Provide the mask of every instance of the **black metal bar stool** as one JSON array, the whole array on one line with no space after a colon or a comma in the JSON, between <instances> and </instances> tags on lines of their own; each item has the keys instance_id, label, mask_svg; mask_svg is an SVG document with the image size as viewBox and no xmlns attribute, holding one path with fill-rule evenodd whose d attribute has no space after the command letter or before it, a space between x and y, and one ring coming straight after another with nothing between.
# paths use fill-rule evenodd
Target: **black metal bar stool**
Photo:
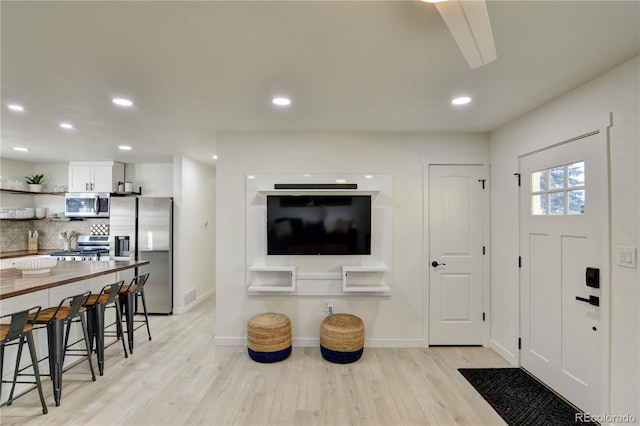
<instances>
[{"instance_id":1,"label":"black metal bar stool","mask_svg":"<svg viewBox=\"0 0 640 426\"><path fill-rule=\"evenodd\" d=\"M2 387L1 383L12 383L10 394L6 404L12 405L16 384L33 384L34 386L24 392L23 394L37 388L39 393L43 414L47 414L47 409L43 393L38 366L38 362L32 333L33 327L33 321L29 321L30 313L35 320L40 312L41 307L38 306L18 312L0 316L0 321L10 317L10 324L0 324L0 378L3 378L3 371L5 347L8 346L18 345L17 356L14 375L12 381L8 381L2 380L0 384L0 396ZM25 341L27 342L34 374L34 381L18 381L23 345Z\"/></svg>"},{"instance_id":2,"label":"black metal bar stool","mask_svg":"<svg viewBox=\"0 0 640 426\"><path fill-rule=\"evenodd\" d=\"M115 323L117 330L116 334L117 340L121 340L125 358L129 357L124 339L121 320L122 316L119 297L119 292L125 281L120 281L115 283L104 286L98 294L92 294L85 298L82 305L87 309L88 322L87 326L90 342L90 350L93 351L93 343L95 338L95 350L98 362L99 374L102 376L104 372L104 349L110 345L105 346L105 328L109 326L105 324L105 312L107 307L114 307L116 311L116 319Z\"/></svg>"},{"instance_id":3,"label":"black metal bar stool","mask_svg":"<svg viewBox=\"0 0 640 426\"><path fill-rule=\"evenodd\" d=\"M53 307L42 310L38 316L32 319L35 324L46 325L48 341L49 374L53 383L53 390L56 407L60 405L63 372L76 365L74 364L65 370L64 362L68 352L73 352L69 355L83 356L89 363L93 382L96 379L91 359L90 343L85 316L85 310L82 306L83 300L92 293L86 292L77 295L64 298L57 307ZM77 321L81 322L84 338L69 344L70 328L72 323ZM69 349L74 345L84 340L85 350ZM81 350L84 354L72 353Z\"/></svg>"},{"instance_id":4,"label":"black metal bar stool","mask_svg":"<svg viewBox=\"0 0 640 426\"><path fill-rule=\"evenodd\" d=\"M149 341L152 341L146 305L146 301L144 291L144 286L149 277L149 273L134 277L128 286L123 286L119 292L121 305L124 309L125 321L126 321L127 335L130 353L133 354L134 339L133 338L134 331L143 326L142 324L136 327L134 323L145 323L147 329ZM142 302L144 320L135 320L134 316L136 312L136 302L139 297Z\"/></svg>"}]
</instances>

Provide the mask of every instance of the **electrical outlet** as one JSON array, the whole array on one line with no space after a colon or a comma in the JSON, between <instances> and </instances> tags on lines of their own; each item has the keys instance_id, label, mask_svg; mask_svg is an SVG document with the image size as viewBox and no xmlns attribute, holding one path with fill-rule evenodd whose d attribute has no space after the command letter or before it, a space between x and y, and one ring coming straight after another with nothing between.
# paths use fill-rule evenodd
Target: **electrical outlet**
<instances>
[{"instance_id":1,"label":"electrical outlet","mask_svg":"<svg viewBox=\"0 0 640 426\"><path fill-rule=\"evenodd\" d=\"M329 315L333 313L334 302L332 301L323 301L323 312L327 313Z\"/></svg>"}]
</instances>

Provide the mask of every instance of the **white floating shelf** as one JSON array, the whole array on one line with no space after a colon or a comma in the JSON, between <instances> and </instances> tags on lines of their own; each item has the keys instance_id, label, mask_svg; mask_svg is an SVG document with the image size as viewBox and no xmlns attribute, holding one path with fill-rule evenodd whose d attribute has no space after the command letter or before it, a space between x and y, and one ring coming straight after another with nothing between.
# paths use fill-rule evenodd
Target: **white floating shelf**
<instances>
[{"instance_id":1,"label":"white floating shelf","mask_svg":"<svg viewBox=\"0 0 640 426\"><path fill-rule=\"evenodd\" d=\"M296 267L288 265L269 265L258 264L252 265L247 269L256 275L249 286L247 291L256 292L295 292L296 288ZM260 279L259 275L263 275L264 279ZM286 280L283 275L287 276Z\"/></svg>"},{"instance_id":2,"label":"white floating shelf","mask_svg":"<svg viewBox=\"0 0 640 426\"><path fill-rule=\"evenodd\" d=\"M364 265L342 266L343 290L345 293L354 292L374 292L391 293L391 288L385 282L385 276L391 269L385 265L380 264L378 265Z\"/></svg>"}]
</instances>

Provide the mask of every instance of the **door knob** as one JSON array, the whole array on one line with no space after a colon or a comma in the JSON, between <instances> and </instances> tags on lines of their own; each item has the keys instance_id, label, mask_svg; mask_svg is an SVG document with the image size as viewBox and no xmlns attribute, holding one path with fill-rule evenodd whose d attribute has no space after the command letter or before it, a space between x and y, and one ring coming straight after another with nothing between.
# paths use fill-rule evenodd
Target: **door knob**
<instances>
[{"instance_id":1,"label":"door knob","mask_svg":"<svg viewBox=\"0 0 640 426\"><path fill-rule=\"evenodd\" d=\"M434 261L431 263L432 267L436 267L442 265L443 265L443 266L447 264L443 263L439 263L436 261Z\"/></svg>"},{"instance_id":2,"label":"door knob","mask_svg":"<svg viewBox=\"0 0 640 426\"><path fill-rule=\"evenodd\" d=\"M582 301L590 304L594 306L599 306L599 297L597 296L590 295L588 299L577 296L576 295L576 300Z\"/></svg>"}]
</instances>

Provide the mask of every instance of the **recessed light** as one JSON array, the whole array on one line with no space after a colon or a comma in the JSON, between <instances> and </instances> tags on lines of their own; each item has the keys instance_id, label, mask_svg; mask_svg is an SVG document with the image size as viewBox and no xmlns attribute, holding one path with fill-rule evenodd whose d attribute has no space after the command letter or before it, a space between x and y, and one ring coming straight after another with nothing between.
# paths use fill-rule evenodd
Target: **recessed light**
<instances>
[{"instance_id":1,"label":"recessed light","mask_svg":"<svg viewBox=\"0 0 640 426\"><path fill-rule=\"evenodd\" d=\"M212 159L217 160L218 158L218 156L217 155L213 155L212 158Z\"/></svg>"},{"instance_id":2,"label":"recessed light","mask_svg":"<svg viewBox=\"0 0 640 426\"><path fill-rule=\"evenodd\" d=\"M24 107L20 105L15 104L12 104L8 105L8 108L15 111L24 111Z\"/></svg>"},{"instance_id":3,"label":"recessed light","mask_svg":"<svg viewBox=\"0 0 640 426\"><path fill-rule=\"evenodd\" d=\"M272 103L275 105L280 106L287 106L291 104L291 100L289 98L283 97L275 97L272 99Z\"/></svg>"},{"instance_id":4,"label":"recessed light","mask_svg":"<svg viewBox=\"0 0 640 426\"><path fill-rule=\"evenodd\" d=\"M127 99L121 98L115 98L111 100L113 103L118 105L121 106L132 106L133 104L133 102Z\"/></svg>"},{"instance_id":5,"label":"recessed light","mask_svg":"<svg viewBox=\"0 0 640 426\"><path fill-rule=\"evenodd\" d=\"M371 175L365 175L365 178L367 179L371 179L374 177Z\"/></svg>"},{"instance_id":6,"label":"recessed light","mask_svg":"<svg viewBox=\"0 0 640 426\"><path fill-rule=\"evenodd\" d=\"M423 2L432 3L438 3L446 1L447 0L422 0Z\"/></svg>"},{"instance_id":7,"label":"recessed light","mask_svg":"<svg viewBox=\"0 0 640 426\"><path fill-rule=\"evenodd\" d=\"M454 105L463 105L467 104L471 102L471 98L467 96L463 96L459 97L452 99L451 103Z\"/></svg>"},{"instance_id":8,"label":"recessed light","mask_svg":"<svg viewBox=\"0 0 640 426\"><path fill-rule=\"evenodd\" d=\"M62 128L69 129L73 129L73 125L69 123L60 123L60 127Z\"/></svg>"},{"instance_id":9,"label":"recessed light","mask_svg":"<svg viewBox=\"0 0 640 426\"><path fill-rule=\"evenodd\" d=\"M337 178L339 179L335 179L335 182L338 184L346 184L347 182L347 180L342 178Z\"/></svg>"},{"instance_id":10,"label":"recessed light","mask_svg":"<svg viewBox=\"0 0 640 426\"><path fill-rule=\"evenodd\" d=\"M257 177L254 175L249 175L248 174L247 179L254 179Z\"/></svg>"},{"instance_id":11,"label":"recessed light","mask_svg":"<svg viewBox=\"0 0 640 426\"><path fill-rule=\"evenodd\" d=\"M119 148L119 149L124 151L128 151L132 150L132 147L131 146L121 145L117 147Z\"/></svg>"},{"instance_id":12,"label":"recessed light","mask_svg":"<svg viewBox=\"0 0 640 426\"><path fill-rule=\"evenodd\" d=\"M24 152L28 152L29 150L27 148L21 147L14 147L13 149L16 151Z\"/></svg>"}]
</instances>

